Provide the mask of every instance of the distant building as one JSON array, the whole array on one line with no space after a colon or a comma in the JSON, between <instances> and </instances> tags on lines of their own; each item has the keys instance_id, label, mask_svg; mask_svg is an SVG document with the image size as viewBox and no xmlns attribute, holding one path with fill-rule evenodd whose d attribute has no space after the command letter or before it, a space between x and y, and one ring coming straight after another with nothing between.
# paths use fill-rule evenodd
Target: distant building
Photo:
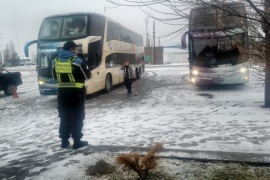
<instances>
[{"instance_id":1,"label":"distant building","mask_svg":"<svg viewBox=\"0 0 270 180\"><path fill-rule=\"evenodd\" d=\"M145 63L148 64L148 63L153 64L163 64L163 47L161 46L159 47L154 47L156 48L150 47L146 47L144 48L145 54L146 59L147 59ZM153 57L154 55L154 59Z\"/></svg>"},{"instance_id":2,"label":"distant building","mask_svg":"<svg viewBox=\"0 0 270 180\"><path fill-rule=\"evenodd\" d=\"M188 63L188 52L189 51L178 48L164 48L163 61L164 64L175 64Z\"/></svg>"},{"instance_id":3,"label":"distant building","mask_svg":"<svg viewBox=\"0 0 270 180\"><path fill-rule=\"evenodd\" d=\"M188 63L188 51L186 50L181 49L178 47L166 47L159 46L161 47L154 47L156 48L150 47L145 47L145 63L148 64L175 64ZM153 53L155 53L155 58L151 58L153 57Z\"/></svg>"}]
</instances>

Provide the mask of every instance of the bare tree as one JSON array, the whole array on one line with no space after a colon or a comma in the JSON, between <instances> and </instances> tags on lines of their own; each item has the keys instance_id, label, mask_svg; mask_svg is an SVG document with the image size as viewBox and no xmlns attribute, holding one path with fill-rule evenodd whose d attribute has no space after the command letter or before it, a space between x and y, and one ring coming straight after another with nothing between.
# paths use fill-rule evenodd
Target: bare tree
<instances>
[{"instance_id":1,"label":"bare tree","mask_svg":"<svg viewBox=\"0 0 270 180\"><path fill-rule=\"evenodd\" d=\"M0 65L2 65L3 64L2 51L0 51Z\"/></svg>"},{"instance_id":2,"label":"bare tree","mask_svg":"<svg viewBox=\"0 0 270 180\"><path fill-rule=\"evenodd\" d=\"M6 45L6 48L4 50L4 60L6 66L7 64L8 63L10 59L10 55L8 45Z\"/></svg>"},{"instance_id":3,"label":"bare tree","mask_svg":"<svg viewBox=\"0 0 270 180\"><path fill-rule=\"evenodd\" d=\"M5 63L7 63L12 66L17 66L19 63L19 58L18 54L15 50L15 47L13 42L11 40L10 42L6 44L6 47L4 51L4 59Z\"/></svg>"},{"instance_id":4,"label":"bare tree","mask_svg":"<svg viewBox=\"0 0 270 180\"><path fill-rule=\"evenodd\" d=\"M37 62L36 58L37 60L37 56L35 51L31 51L31 59L33 63L36 63Z\"/></svg>"},{"instance_id":5,"label":"bare tree","mask_svg":"<svg viewBox=\"0 0 270 180\"><path fill-rule=\"evenodd\" d=\"M243 18L248 18L249 38L249 46L248 53L249 57L250 67L254 69L252 76L256 77L258 84L261 84L265 86L265 107L270 108L270 41L269 43L270 35L270 0L240 0L240 2L244 3L247 11L246 16ZM169 37L173 38L179 34L183 34L188 29L188 25L189 13L191 9L196 6L209 5L220 9L225 10L226 3L232 1L220 0L149 0L106 0L114 5L119 6L124 6L140 8L146 15L160 22L169 25L176 26L179 28L174 32L165 34L160 38ZM232 14L233 17L237 14Z\"/></svg>"}]
</instances>

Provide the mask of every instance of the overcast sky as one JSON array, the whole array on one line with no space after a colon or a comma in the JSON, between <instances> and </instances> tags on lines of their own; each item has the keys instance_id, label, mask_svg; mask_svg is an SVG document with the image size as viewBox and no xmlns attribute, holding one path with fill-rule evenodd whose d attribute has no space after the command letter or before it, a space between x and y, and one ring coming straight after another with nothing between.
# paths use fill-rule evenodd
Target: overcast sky
<instances>
[{"instance_id":1,"label":"overcast sky","mask_svg":"<svg viewBox=\"0 0 270 180\"><path fill-rule=\"evenodd\" d=\"M139 8L123 7L111 8L115 6L104 0L56 0L52 1L44 0L0 0L0 22L1 26L0 31L0 49L3 50L9 41L13 41L13 42L22 59L23 54L22 51L26 42L37 39L39 28L43 19L49 15L74 12L96 12L107 16L125 26L136 31L145 37L146 27L145 19L147 16ZM171 32L174 31L169 29L160 23L156 22L156 33L165 33L165 31ZM160 40L161 45L178 43L181 40L177 38L168 42L164 39ZM149 19L148 28L149 33L152 33L153 29L153 20ZM156 43L158 46L158 39L156 39Z\"/></svg>"}]
</instances>

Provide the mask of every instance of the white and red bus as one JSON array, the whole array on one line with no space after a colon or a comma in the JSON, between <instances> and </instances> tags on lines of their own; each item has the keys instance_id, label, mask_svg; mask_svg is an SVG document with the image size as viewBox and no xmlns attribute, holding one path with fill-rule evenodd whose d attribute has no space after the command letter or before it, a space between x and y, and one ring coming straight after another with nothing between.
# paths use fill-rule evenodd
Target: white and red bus
<instances>
[{"instance_id":1,"label":"white and red bus","mask_svg":"<svg viewBox=\"0 0 270 180\"><path fill-rule=\"evenodd\" d=\"M188 36L189 67L190 69L190 81L194 84L198 85L215 84L243 84L249 81L249 72L247 63L249 59L248 52L248 31L245 7L243 3L226 3L221 5L204 5L192 9L190 13L189 24L189 30L182 37L182 47L185 48L186 44L186 36Z\"/></svg>"}]
</instances>

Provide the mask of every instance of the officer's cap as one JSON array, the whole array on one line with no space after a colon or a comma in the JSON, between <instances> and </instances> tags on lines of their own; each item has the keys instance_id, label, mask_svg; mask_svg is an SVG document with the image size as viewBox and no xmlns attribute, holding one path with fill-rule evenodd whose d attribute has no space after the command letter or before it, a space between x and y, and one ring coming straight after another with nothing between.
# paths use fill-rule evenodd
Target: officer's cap
<instances>
[{"instance_id":1,"label":"officer's cap","mask_svg":"<svg viewBox=\"0 0 270 180\"><path fill-rule=\"evenodd\" d=\"M77 47L77 46L74 41L68 41L64 44L63 49L63 50L67 50L70 51L68 50L73 49Z\"/></svg>"}]
</instances>

